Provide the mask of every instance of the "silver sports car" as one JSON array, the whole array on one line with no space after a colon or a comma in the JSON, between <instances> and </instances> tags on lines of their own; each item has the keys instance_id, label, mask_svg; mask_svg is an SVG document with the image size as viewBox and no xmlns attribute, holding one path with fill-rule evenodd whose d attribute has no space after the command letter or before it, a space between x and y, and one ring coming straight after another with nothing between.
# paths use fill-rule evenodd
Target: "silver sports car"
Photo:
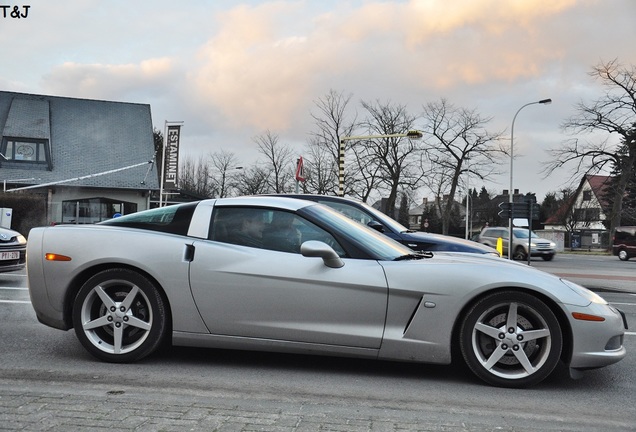
<instances>
[{"instance_id":1,"label":"silver sports car","mask_svg":"<svg viewBox=\"0 0 636 432\"><path fill-rule=\"evenodd\" d=\"M551 374L560 360L574 373L619 362L626 354L623 341L626 324L623 314L597 295L573 283L520 264L482 255L416 252L320 204L302 200L263 196L209 200L148 210L93 225L62 225L32 229L28 240L27 267L30 296L39 321L62 331L73 328L84 347L98 359L111 362L134 362L152 353L164 342L176 345L320 354L448 364L452 353L459 352L476 376L495 386L522 387L536 384Z\"/></svg>"}]
</instances>

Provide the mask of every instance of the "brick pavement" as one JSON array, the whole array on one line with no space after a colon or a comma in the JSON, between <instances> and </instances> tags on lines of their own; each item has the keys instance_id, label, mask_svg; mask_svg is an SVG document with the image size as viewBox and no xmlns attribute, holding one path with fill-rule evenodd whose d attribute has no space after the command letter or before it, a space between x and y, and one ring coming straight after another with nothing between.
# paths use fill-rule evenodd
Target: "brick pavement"
<instances>
[{"instance_id":1,"label":"brick pavement","mask_svg":"<svg viewBox=\"0 0 636 432\"><path fill-rule=\"evenodd\" d=\"M263 431L280 432L305 432L322 431L345 432L468 431L529 431L534 432L551 430L568 431L624 430L628 423L618 421L613 424L595 422L593 416L582 418L577 424L566 423L558 416L539 416L521 412L511 416L501 413L485 412L477 406L473 408L438 405L412 406L406 400L403 406L386 406L354 400L350 401L291 400L283 395L279 397L219 396L219 392L157 392L149 388L134 388L106 391L98 385L87 386L76 383L66 385L28 382L0 379L0 431L96 432L109 430L143 432L168 431L173 432L194 431L245 432Z\"/></svg>"}]
</instances>

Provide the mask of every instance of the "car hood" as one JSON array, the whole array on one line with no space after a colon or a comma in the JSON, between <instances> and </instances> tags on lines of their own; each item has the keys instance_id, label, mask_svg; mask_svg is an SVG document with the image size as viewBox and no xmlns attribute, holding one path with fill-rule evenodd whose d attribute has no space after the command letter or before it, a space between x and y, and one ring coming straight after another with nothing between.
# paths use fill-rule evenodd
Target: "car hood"
<instances>
[{"instance_id":1,"label":"car hood","mask_svg":"<svg viewBox=\"0 0 636 432\"><path fill-rule=\"evenodd\" d=\"M464 253L434 252L432 258L402 261L381 261L391 289L422 292L423 294L436 295L443 297L456 296L467 299L473 298L484 292L496 289L519 289L537 291L558 302L581 306L587 306L590 302L577 293L556 276L523 264L490 256Z\"/></svg>"},{"instance_id":2,"label":"car hood","mask_svg":"<svg viewBox=\"0 0 636 432\"><path fill-rule=\"evenodd\" d=\"M451 236L416 231L414 232L407 231L400 234L403 240L406 241L421 242L450 243L454 244L463 249L472 249L475 251L480 251L483 253L493 253L493 248L474 241Z\"/></svg>"},{"instance_id":3,"label":"car hood","mask_svg":"<svg viewBox=\"0 0 636 432\"><path fill-rule=\"evenodd\" d=\"M0 241L2 242L6 242L14 238L21 236L22 235L18 232L10 229L0 227Z\"/></svg>"}]
</instances>

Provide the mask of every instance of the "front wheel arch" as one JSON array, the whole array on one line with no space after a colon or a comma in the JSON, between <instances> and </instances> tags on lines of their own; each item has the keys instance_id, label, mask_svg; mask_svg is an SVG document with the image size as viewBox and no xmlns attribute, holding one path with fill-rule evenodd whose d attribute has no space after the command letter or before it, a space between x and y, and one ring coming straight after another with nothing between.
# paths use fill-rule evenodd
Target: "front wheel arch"
<instances>
[{"instance_id":1,"label":"front wheel arch","mask_svg":"<svg viewBox=\"0 0 636 432\"><path fill-rule=\"evenodd\" d=\"M474 304L478 302L483 298L491 294L504 291L516 291L526 293L538 298L549 307L558 320L562 333L562 344L561 361L565 364L569 364L571 360L573 348L573 338L571 325L564 311L556 304L554 300L540 292L530 290L517 287L503 287L483 292L466 302L466 303L456 317L451 336L451 358L454 363L458 364L463 362L462 355L460 349L460 341L461 325L464 317Z\"/></svg>"},{"instance_id":2,"label":"front wheel arch","mask_svg":"<svg viewBox=\"0 0 636 432\"><path fill-rule=\"evenodd\" d=\"M462 318L460 330L460 349L466 363L475 375L491 385L506 387L525 387L535 385L551 375L561 359L563 333L558 320L548 305L533 295L515 290L495 292L472 304L466 316Z\"/></svg>"}]
</instances>

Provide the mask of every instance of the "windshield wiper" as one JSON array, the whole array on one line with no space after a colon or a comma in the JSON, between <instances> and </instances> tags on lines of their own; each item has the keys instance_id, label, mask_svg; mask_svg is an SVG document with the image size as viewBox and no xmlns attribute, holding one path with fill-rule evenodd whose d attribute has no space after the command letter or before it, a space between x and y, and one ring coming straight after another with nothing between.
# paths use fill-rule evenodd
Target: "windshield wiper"
<instances>
[{"instance_id":1,"label":"windshield wiper","mask_svg":"<svg viewBox=\"0 0 636 432\"><path fill-rule=\"evenodd\" d=\"M417 260L427 258L432 258L433 256L432 252L419 252L417 253L405 254L394 259L394 261L413 260Z\"/></svg>"}]
</instances>

